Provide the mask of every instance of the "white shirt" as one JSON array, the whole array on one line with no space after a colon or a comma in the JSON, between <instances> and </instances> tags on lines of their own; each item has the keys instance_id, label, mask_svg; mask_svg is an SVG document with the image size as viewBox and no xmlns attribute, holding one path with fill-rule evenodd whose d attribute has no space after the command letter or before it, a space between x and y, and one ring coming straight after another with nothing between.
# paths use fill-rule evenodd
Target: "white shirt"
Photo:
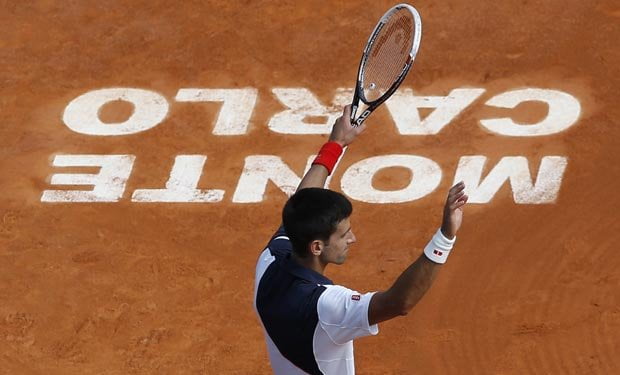
<instances>
[{"instance_id":1,"label":"white shirt","mask_svg":"<svg viewBox=\"0 0 620 375\"><path fill-rule=\"evenodd\" d=\"M333 284L330 280L318 273L302 266L290 259L291 244L281 228L258 259L255 276L255 308L263 325L270 359L274 373L278 375L314 374L327 374L342 375L355 373L353 340L360 337L378 334L378 325L369 326L368 317L369 303L374 293L361 294L345 287Z\"/></svg>"}]
</instances>

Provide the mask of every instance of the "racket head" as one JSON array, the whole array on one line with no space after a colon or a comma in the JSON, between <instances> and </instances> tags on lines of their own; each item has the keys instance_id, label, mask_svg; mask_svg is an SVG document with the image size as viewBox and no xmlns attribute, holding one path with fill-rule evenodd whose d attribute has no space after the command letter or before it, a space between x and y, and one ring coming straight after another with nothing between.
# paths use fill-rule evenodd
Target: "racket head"
<instances>
[{"instance_id":1,"label":"racket head","mask_svg":"<svg viewBox=\"0 0 620 375\"><path fill-rule=\"evenodd\" d=\"M362 121L379 105L392 95L404 79L412 65L420 45L422 28L420 15L415 8L407 4L398 4L387 11L381 18L371 34L364 50L359 66L352 111L352 121L359 104L360 99L368 108L359 116Z\"/></svg>"}]
</instances>

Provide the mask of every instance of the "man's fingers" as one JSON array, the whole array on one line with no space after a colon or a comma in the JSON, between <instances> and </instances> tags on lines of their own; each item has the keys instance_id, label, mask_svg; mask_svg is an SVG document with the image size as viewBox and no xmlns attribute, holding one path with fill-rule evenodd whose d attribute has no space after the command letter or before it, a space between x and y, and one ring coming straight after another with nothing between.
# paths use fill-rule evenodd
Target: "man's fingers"
<instances>
[{"instance_id":1,"label":"man's fingers","mask_svg":"<svg viewBox=\"0 0 620 375\"><path fill-rule=\"evenodd\" d=\"M458 191L453 194L450 194L448 197L448 202L449 204L453 204L455 202L465 194L466 193L462 190Z\"/></svg>"},{"instance_id":2,"label":"man's fingers","mask_svg":"<svg viewBox=\"0 0 620 375\"><path fill-rule=\"evenodd\" d=\"M450 189L447 200L449 202L454 202L454 201L459 198L456 198L464 194L465 185L461 182Z\"/></svg>"},{"instance_id":3,"label":"man's fingers","mask_svg":"<svg viewBox=\"0 0 620 375\"><path fill-rule=\"evenodd\" d=\"M457 201L454 205L454 209L457 209L463 206L467 203L468 199L468 197L469 196L465 195Z\"/></svg>"},{"instance_id":4,"label":"man's fingers","mask_svg":"<svg viewBox=\"0 0 620 375\"><path fill-rule=\"evenodd\" d=\"M464 182L462 181L456 184L450 189L449 194L452 195L460 191L464 190L465 186Z\"/></svg>"},{"instance_id":5,"label":"man's fingers","mask_svg":"<svg viewBox=\"0 0 620 375\"><path fill-rule=\"evenodd\" d=\"M463 200L464 199L462 198L467 196L462 192L461 194L454 197L450 200L448 205L453 209L456 204Z\"/></svg>"}]
</instances>

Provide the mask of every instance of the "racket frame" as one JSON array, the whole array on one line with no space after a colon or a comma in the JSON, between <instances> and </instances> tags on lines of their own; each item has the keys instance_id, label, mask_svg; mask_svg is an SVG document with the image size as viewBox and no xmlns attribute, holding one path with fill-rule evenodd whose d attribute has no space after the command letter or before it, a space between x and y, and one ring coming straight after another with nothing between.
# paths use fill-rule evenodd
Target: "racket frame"
<instances>
[{"instance_id":1,"label":"racket frame","mask_svg":"<svg viewBox=\"0 0 620 375\"><path fill-rule=\"evenodd\" d=\"M420 45L422 28L420 16L416 9L410 5L402 3L391 8L384 14L375 27L368 40L363 52L358 69L357 81L352 102L351 115L351 121L355 127L360 126L373 111L387 100L397 89L405 78L414 61ZM363 69L368 59L370 51L378 35L389 19L392 14L403 8L407 9L413 14L414 28L414 34L412 46L408 59L398 77L387 91L380 97L373 101L368 101L364 95L363 88ZM367 107L356 119L355 116L360 104L361 100Z\"/></svg>"}]
</instances>

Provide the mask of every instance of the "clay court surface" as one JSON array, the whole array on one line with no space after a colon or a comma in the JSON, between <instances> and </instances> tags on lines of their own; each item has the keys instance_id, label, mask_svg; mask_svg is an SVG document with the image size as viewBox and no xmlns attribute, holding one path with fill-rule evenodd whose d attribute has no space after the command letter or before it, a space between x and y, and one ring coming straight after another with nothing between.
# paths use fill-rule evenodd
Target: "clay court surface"
<instances>
[{"instance_id":1,"label":"clay court surface","mask_svg":"<svg viewBox=\"0 0 620 375\"><path fill-rule=\"evenodd\" d=\"M376 21L393 3L382 1L345 2L311 1L130 1L4 1L0 11L0 374L269 374L270 370L262 332L252 307L254 264L277 225L286 194L270 183L262 202L241 204L231 201L247 155L278 155L298 174L327 136L278 134L267 128L270 117L284 108L271 91L277 87L303 87L328 104L338 87L352 87L362 47ZM367 131L347 152L330 185L338 191L343 170L355 162L377 155L409 154L427 157L440 165L444 175L438 188L423 198L400 204L377 204L354 201L353 226L358 239L345 265L326 269L331 280L363 292L385 288L416 258L439 223L442 203L461 156L484 154L492 165L505 156L527 156L534 176L543 155L559 155L569 158L556 201L548 204L516 204L509 184L504 184L489 203L467 205L455 252L424 299L408 316L381 324L379 336L356 341L356 366L358 374L620 374L620 306L619 199L620 5L614 1L415 1L424 23L421 52L404 86L425 95L445 95L457 87L481 87L487 91L437 135L409 136L399 135L385 107L369 118ZM76 133L63 124L63 110L73 99L89 91L110 87L139 88L162 94L171 105L166 119L152 129L128 136L92 136ZM50 184L50 176L65 171L51 164L58 154L132 154L136 159L124 193L116 203L42 203L42 191L59 188ZM549 88L569 93L581 102L582 112L577 123L561 133L535 137L512 137L489 133L478 124L481 119L499 115L527 123L546 116L546 106L527 102L511 110L495 110L483 104L495 94L524 87ZM176 155L205 154L208 158L199 186L225 190L223 201L215 203L140 203L130 201L135 188L163 188ZM173 100L180 88L238 88L255 87L259 94L246 135L220 136L211 133L220 105L181 103ZM382 190L396 190L406 186L411 177L405 169L391 168L376 175L373 184ZM131 115L132 107L120 102L105 106L99 114L104 122L122 122Z\"/></svg>"}]
</instances>

